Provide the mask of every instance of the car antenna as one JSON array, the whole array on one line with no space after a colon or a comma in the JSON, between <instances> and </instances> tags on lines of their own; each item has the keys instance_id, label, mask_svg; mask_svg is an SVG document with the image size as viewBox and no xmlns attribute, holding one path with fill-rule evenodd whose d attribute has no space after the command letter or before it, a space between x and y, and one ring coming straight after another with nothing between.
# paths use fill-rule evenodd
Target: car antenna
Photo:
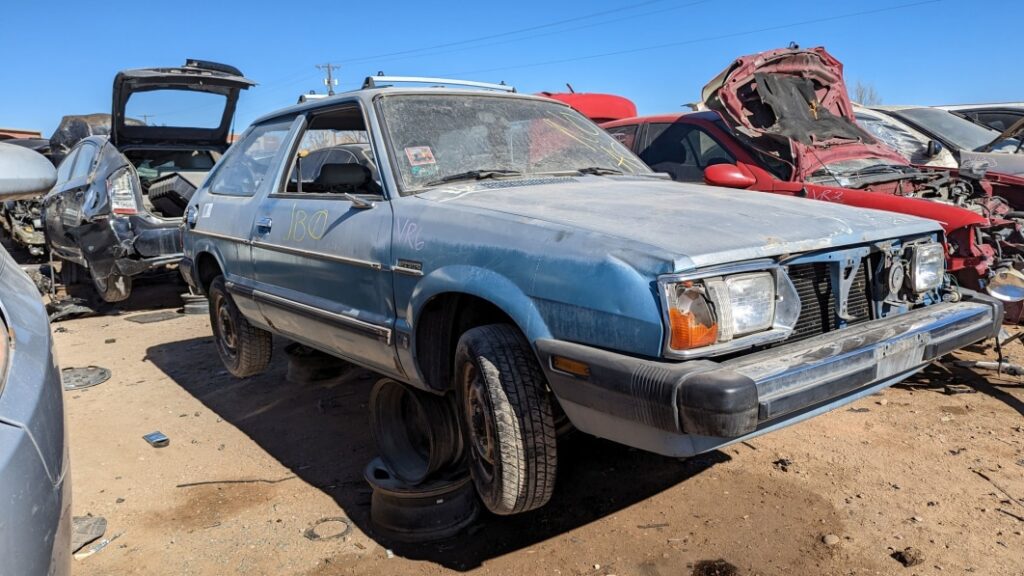
<instances>
[{"instance_id":1,"label":"car antenna","mask_svg":"<svg viewBox=\"0 0 1024 576\"><path fill-rule=\"evenodd\" d=\"M566 86L570 93L575 94L575 91L571 84L567 82L566 85Z\"/></svg>"}]
</instances>

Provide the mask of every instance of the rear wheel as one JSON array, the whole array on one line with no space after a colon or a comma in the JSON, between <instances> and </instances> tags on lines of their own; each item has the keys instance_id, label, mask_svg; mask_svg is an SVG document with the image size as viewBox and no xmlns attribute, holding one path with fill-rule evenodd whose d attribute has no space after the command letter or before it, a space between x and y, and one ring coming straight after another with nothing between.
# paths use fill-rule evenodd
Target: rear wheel
<instances>
[{"instance_id":1,"label":"rear wheel","mask_svg":"<svg viewBox=\"0 0 1024 576\"><path fill-rule=\"evenodd\" d=\"M83 283L88 273L85 268L78 264L67 260L62 260L60 271L61 282L66 286L75 286Z\"/></svg>"},{"instance_id":2,"label":"rear wheel","mask_svg":"<svg viewBox=\"0 0 1024 576\"><path fill-rule=\"evenodd\" d=\"M132 277L120 274L116 272L112 272L106 277L101 279L91 274L90 275L94 289L98 295L104 302L111 303L119 302L125 300L130 296L132 288Z\"/></svg>"},{"instance_id":3,"label":"rear wheel","mask_svg":"<svg viewBox=\"0 0 1024 576\"><path fill-rule=\"evenodd\" d=\"M240 312L227 291L223 276L217 276L211 283L208 291L210 319L216 345L220 358L229 372L236 377L243 378L258 374L264 371L270 363L272 348L272 337L271 333L251 325Z\"/></svg>"},{"instance_id":4,"label":"rear wheel","mask_svg":"<svg viewBox=\"0 0 1024 576\"><path fill-rule=\"evenodd\" d=\"M557 463L556 434L552 408L544 376L527 341L513 326L497 324L474 328L461 335L456 353L456 386L459 396L462 421L470 459L470 470L481 499L491 512L501 515L517 514L538 508L547 503L554 489Z\"/></svg>"}]
</instances>

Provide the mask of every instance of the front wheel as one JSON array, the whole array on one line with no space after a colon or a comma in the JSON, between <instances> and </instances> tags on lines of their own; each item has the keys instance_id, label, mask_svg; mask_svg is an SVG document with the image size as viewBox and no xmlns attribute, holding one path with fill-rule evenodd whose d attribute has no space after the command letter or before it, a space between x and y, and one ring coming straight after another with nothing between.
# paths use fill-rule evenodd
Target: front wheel
<instances>
[{"instance_id":1,"label":"front wheel","mask_svg":"<svg viewBox=\"0 0 1024 576\"><path fill-rule=\"evenodd\" d=\"M501 515L517 514L538 508L547 503L554 489L557 463L556 436L552 407L544 376L527 341L512 325L497 324L474 328L464 333L459 341L456 353L455 385L459 396L464 435L469 449L471 474L481 499L491 512Z\"/></svg>"},{"instance_id":2,"label":"front wheel","mask_svg":"<svg viewBox=\"0 0 1024 576\"><path fill-rule=\"evenodd\" d=\"M272 350L272 337L271 333L251 325L238 309L226 288L223 276L218 276L212 282L209 288L209 309L211 326L219 356L229 372L236 377L243 378L258 374L264 371L270 363Z\"/></svg>"}]
</instances>

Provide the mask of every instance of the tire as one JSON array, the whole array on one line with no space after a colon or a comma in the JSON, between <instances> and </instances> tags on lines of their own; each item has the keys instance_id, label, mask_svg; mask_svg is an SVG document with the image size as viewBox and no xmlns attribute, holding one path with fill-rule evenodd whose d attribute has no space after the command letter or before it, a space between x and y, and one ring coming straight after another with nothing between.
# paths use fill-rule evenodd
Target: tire
<instances>
[{"instance_id":1,"label":"tire","mask_svg":"<svg viewBox=\"0 0 1024 576\"><path fill-rule=\"evenodd\" d=\"M460 337L455 358L455 384L471 474L482 501L492 513L500 515L518 514L541 507L549 501L555 485L557 463L556 434L551 403L544 376L529 344L514 327L502 323L470 329Z\"/></svg>"},{"instance_id":2,"label":"tire","mask_svg":"<svg viewBox=\"0 0 1024 576\"><path fill-rule=\"evenodd\" d=\"M212 282L209 288L209 307L211 326L219 356L227 370L236 377L244 378L264 372L271 361L272 347L272 337L271 333L251 325L238 309L226 288L223 276L217 276Z\"/></svg>"},{"instance_id":3,"label":"tire","mask_svg":"<svg viewBox=\"0 0 1024 576\"><path fill-rule=\"evenodd\" d=\"M114 303L124 301L130 296L132 289L132 277L123 275L113 271L109 276L101 280L89 273L93 286L100 299L108 303Z\"/></svg>"},{"instance_id":4,"label":"tire","mask_svg":"<svg viewBox=\"0 0 1024 576\"><path fill-rule=\"evenodd\" d=\"M87 272L81 265L67 260L61 260L60 280L66 286L76 286L84 283Z\"/></svg>"}]
</instances>

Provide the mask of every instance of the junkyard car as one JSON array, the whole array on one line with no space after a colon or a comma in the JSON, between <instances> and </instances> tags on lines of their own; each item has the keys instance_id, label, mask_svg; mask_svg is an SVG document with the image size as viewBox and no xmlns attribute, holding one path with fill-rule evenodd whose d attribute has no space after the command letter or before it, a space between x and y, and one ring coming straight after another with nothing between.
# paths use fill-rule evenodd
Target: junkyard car
<instances>
[{"instance_id":1,"label":"junkyard car","mask_svg":"<svg viewBox=\"0 0 1024 576\"><path fill-rule=\"evenodd\" d=\"M70 573L70 551L71 492L63 413L61 376L55 360L47 315L33 283L4 249L0 248L0 535L0 555L3 574L20 575L36 574L65 575ZM44 157L28 149L0 143L0 199L35 194L46 190L54 182L54 167Z\"/></svg>"},{"instance_id":2,"label":"junkyard car","mask_svg":"<svg viewBox=\"0 0 1024 576\"><path fill-rule=\"evenodd\" d=\"M40 193L37 192L30 197L9 198L0 203L0 224L12 239L15 244L26 250L33 256L44 256L46 243L41 214ZM49 140L41 138L19 138L7 140L3 143L24 147L47 156L50 148Z\"/></svg>"},{"instance_id":3,"label":"junkyard car","mask_svg":"<svg viewBox=\"0 0 1024 576\"><path fill-rule=\"evenodd\" d=\"M180 221L187 201L226 148L238 93L253 84L236 69L220 64L189 60L184 67L143 69L119 72L114 81L112 122L109 136L95 135L82 139L67 154L59 166L57 184L42 201L49 247L63 262L61 270L65 283L91 282L104 302L117 302L130 296L133 277L152 269L177 264L181 258ZM128 116L154 116L160 123L150 125L131 121Z\"/></svg>"},{"instance_id":4,"label":"junkyard car","mask_svg":"<svg viewBox=\"0 0 1024 576\"><path fill-rule=\"evenodd\" d=\"M1001 132L970 120L957 113L939 108L916 106L875 106L873 110L891 117L914 128L947 147L957 161L960 168L981 173L999 173L1024 177L1024 124L1016 123ZM1022 184L1019 178L1017 184Z\"/></svg>"},{"instance_id":5,"label":"junkyard car","mask_svg":"<svg viewBox=\"0 0 1024 576\"><path fill-rule=\"evenodd\" d=\"M941 355L995 334L1002 313L998 301L946 285L941 228L931 221L896 214L771 195L677 183L654 174L613 138L564 104L491 86L492 90L379 86L394 80L370 77L363 89L286 109L256 121L221 161L187 208L183 272L196 289L208 294L216 346L225 365L236 377L259 373L270 361L272 332L342 358L422 390L455 397L474 482L487 508L499 514L519 513L543 505L551 496L558 462L554 419L560 408L578 430L664 455L685 456L705 452L815 416L901 380ZM308 174L304 162L320 149L346 149Z\"/></svg>"},{"instance_id":6,"label":"junkyard car","mask_svg":"<svg viewBox=\"0 0 1024 576\"><path fill-rule=\"evenodd\" d=\"M1020 222L1011 215L1015 208L1001 197L1008 192L1002 182L983 176L972 178L947 171L919 168L857 124L842 76L842 65L822 48L787 48L739 58L703 89L705 111L628 119L601 125L656 170L666 172L677 180L809 198L924 217L941 222L947 234L948 269L963 286L979 290L991 289L1007 301L1019 301L1024 295L1018 268L1024 268ZM1013 321L1020 320L1021 306L1014 305Z\"/></svg>"}]
</instances>

